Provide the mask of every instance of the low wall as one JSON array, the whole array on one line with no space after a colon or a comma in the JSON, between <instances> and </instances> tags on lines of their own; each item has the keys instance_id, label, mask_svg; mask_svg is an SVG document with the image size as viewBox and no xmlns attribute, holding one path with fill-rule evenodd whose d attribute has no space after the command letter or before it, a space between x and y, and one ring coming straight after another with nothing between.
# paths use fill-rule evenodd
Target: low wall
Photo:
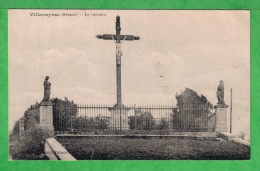
<instances>
[{"instance_id":1,"label":"low wall","mask_svg":"<svg viewBox=\"0 0 260 171\"><path fill-rule=\"evenodd\" d=\"M46 156L51 160L76 160L60 143L54 138L47 138L49 139L45 139L44 150Z\"/></svg>"}]
</instances>

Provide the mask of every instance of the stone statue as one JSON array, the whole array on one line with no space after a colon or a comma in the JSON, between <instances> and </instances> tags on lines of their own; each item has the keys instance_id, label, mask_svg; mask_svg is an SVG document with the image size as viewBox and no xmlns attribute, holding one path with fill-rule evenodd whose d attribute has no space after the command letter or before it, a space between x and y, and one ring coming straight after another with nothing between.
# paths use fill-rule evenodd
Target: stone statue
<instances>
[{"instance_id":1,"label":"stone statue","mask_svg":"<svg viewBox=\"0 0 260 171\"><path fill-rule=\"evenodd\" d=\"M217 89L216 95L217 93L218 103L216 104L221 104L225 105L224 96L224 84L223 80L220 80L219 85Z\"/></svg>"},{"instance_id":2,"label":"stone statue","mask_svg":"<svg viewBox=\"0 0 260 171\"><path fill-rule=\"evenodd\" d=\"M45 79L44 84L43 82L44 88L44 94L43 101L50 101L50 96L51 90L50 92L51 84L48 80L49 80L49 76L46 76Z\"/></svg>"}]
</instances>

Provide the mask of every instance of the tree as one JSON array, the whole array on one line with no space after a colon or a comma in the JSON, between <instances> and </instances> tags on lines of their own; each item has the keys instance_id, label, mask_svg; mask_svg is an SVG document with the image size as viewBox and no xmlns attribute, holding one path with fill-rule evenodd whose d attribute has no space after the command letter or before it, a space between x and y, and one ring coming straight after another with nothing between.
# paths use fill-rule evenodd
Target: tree
<instances>
[{"instance_id":1,"label":"tree","mask_svg":"<svg viewBox=\"0 0 260 171\"><path fill-rule=\"evenodd\" d=\"M34 127L40 123L40 111L39 109L40 105L37 101L36 103L30 106L24 113L24 124L25 130L30 129L28 128Z\"/></svg>"},{"instance_id":2,"label":"tree","mask_svg":"<svg viewBox=\"0 0 260 171\"><path fill-rule=\"evenodd\" d=\"M180 93L182 94L176 94L176 97L175 95L177 102L177 107L189 107L193 106L204 105L210 108L213 108L213 105L208 101L206 96L203 95L199 96L198 93L191 89L187 88L185 90Z\"/></svg>"},{"instance_id":3,"label":"tree","mask_svg":"<svg viewBox=\"0 0 260 171\"><path fill-rule=\"evenodd\" d=\"M191 89L187 88L185 90L180 93L182 94L176 94L177 106L178 110L174 110L173 113L173 125L174 129L180 130L183 131L206 130L208 126L208 115L213 107L213 105L208 101L206 96L203 95L199 96L198 93Z\"/></svg>"},{"instance_id":4,"label":"tree","mask_svg":"<svg viewBox=\"0 0 260 171\"><path fill-rule=\"evenodd\" d=\"M54 130L57 131L63 131L68 130L71 128L73 120L74 120L77 114L77 105L72 101L68 100L67 96L66 98L65 96L64 100L57 98L55 98L51 99L52 103L54 103L53 116L53 120Z\"/></svg>"}]
</instances>

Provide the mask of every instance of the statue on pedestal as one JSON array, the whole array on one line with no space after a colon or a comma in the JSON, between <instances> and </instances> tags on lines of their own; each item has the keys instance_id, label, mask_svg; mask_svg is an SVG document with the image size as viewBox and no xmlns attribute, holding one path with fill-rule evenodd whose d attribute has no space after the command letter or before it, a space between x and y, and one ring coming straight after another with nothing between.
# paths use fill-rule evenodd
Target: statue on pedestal
<instances>
[{"instance_id":1,"label":"statue on pedestal","mask_svg":"<svg viewBox=\"0 0 260 171\"><path fill-rule=\"evenodd\" d=\"M220 80L219 85L217 89L216 95L217 93L218 103L216 104L220 104L225 105L224 96L224 84L223 80Z\"/></svg>"},{"instance_id":2,"label":"statue on pedestal","mask_svg":"<svg viewBox=\"0 0 260 171\"><path fill-rule=\"evenodd\" d=\"M50 101L50 96L51 90L50 92L51 87L51 83L47 80L49 80L49 76L46 76L45 79L44 84L43 82L44 88L44 94L43 101Z\"/></svg>"}]
</instances>

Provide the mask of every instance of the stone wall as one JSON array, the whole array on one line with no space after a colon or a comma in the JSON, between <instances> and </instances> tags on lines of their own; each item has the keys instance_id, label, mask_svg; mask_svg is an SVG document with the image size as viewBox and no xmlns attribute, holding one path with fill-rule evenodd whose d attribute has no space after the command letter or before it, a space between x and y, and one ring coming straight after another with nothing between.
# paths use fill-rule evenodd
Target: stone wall
<instances>
[{"instance_id":1,"label":"stone wall","mask_svg":"<svg viewBox=\"0 0 260 171\"><path fill-rule=\"evenodd\" d=\"M51 160L76 160L60 143L54 138L49 138L45 140L44 149L45 155Z\"/></svg>"}]
</instances>

